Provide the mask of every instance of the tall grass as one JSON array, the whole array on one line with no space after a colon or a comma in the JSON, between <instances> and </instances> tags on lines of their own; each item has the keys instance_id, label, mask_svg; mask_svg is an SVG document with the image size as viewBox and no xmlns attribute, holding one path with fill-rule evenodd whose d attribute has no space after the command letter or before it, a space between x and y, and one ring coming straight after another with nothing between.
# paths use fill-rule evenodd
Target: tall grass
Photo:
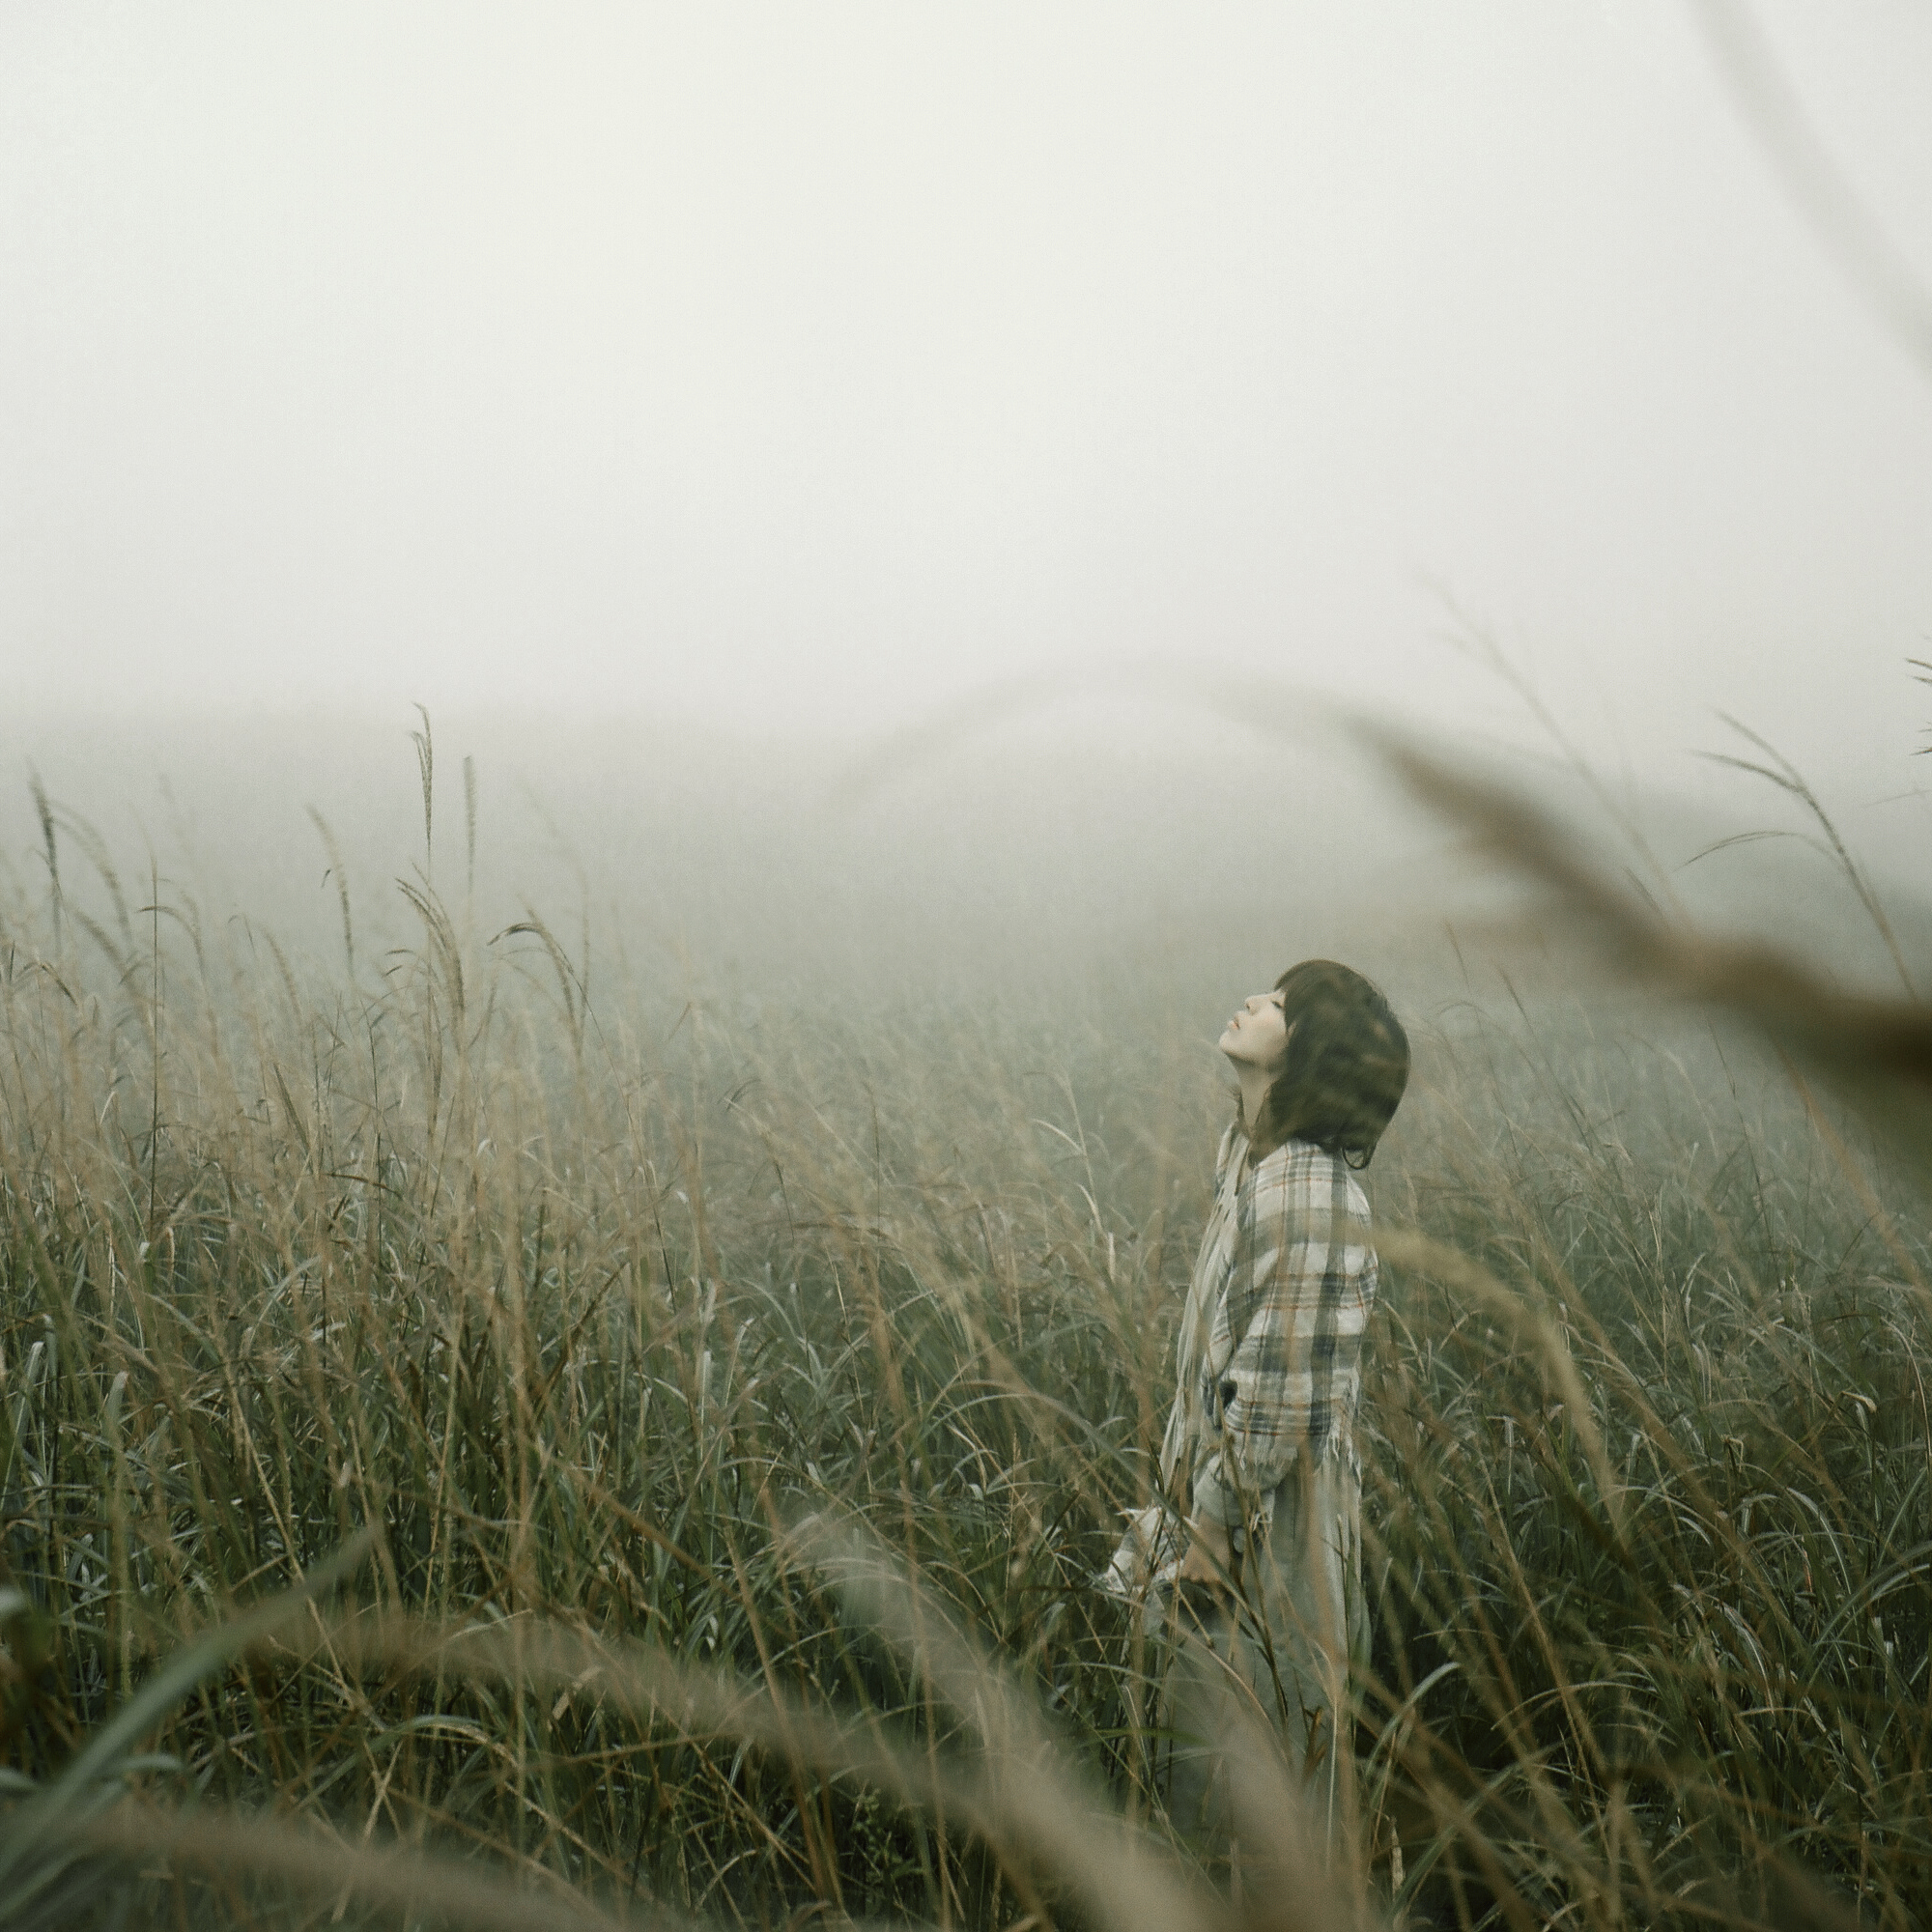
<instances>
[{"instance_id":1,"label":"tall grass","mask_svg":"<svg viewBox=\"0 0 1932 1932\"><path fill-rule=\"evenodd\" d=\"M1214 1916L1159 1816L1158 1651L1089 1580L1148 1482L1224 1093L1156 1009L1118 989L1069 1012L661 1002L601 980L536 914L488 941L418 873L403 889L416 939L374 967L343 898L343 966L327 971L159 888L135 904L99 848L85 891L46 811L50 892L10 905L0 934L0 1739L42 1794L169 1659L370 1530L362 1567L239 1652L214 1646L63 1837L61 1918L244 1924L659 1913L772 1924L814 1914L985 1926ZM1594 1926L1920 1921L1932 1907L1926 1245L1910 1180L1744 1037L1627 1015L1598 1035L1568 1001L1518 1001L1481 970L1417 1019L1416 1092L1371 1178L1386 1267L1363 1426L1376 1653L1361 1693L1355 1819L1292 1881L1251 1832L1234 1910L1257 1921Z\"/></svg>"}]
</instances>

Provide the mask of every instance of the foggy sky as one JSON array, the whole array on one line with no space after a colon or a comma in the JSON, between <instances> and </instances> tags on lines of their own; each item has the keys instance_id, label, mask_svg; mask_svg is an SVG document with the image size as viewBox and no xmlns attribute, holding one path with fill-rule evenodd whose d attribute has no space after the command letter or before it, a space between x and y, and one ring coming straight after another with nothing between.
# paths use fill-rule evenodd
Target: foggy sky
<instances>
[{"instance_id":1,"label":"foggy sky","mask_svg":"<svg viewBox=\"0 0 1932 1932\"><path fill-rule=\"evenodd\" d=\"M628 711L751 734L885 729L990 680L1122 654L1247 668L1438 723L1494 725L1512 705L1445 642L1445 595L1491 626L1584 738L1646 764L1717 738L1712 707L1737 710L1813 770L1896 791L1927 713L1902 661L1932 654L1932 391L1824 259L1744 132L1687 14L1659 0L1411 7L224 7L12 5L0 16L0 664L15 701L62 710L517 705L601 719ZM1819 132L1903 251L1932 277L1932 8L1873 2L1763 11Z\"/></svg>"}]
</instances>

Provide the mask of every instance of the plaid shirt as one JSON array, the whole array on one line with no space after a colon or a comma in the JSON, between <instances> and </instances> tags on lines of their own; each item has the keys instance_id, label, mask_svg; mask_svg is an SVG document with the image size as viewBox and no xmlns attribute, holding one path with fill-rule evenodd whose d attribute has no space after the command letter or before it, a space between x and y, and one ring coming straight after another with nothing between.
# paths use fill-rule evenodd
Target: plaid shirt
<instances>
[{"instance_id":1,"label":"plaid shirt","mask_svg":"<svg viewBox=\"0 0 1932 1932\"><path fill-rule=\"evenodd\" d=\"M1359 1392L1361 1347L1378 1282L1367 1201L1353 1174L1338 1155L1291 1140L1246 1169L1247 1137L1232 1125L1221 1141L1216 1167L1216 1199L1194 1272L1178 1346L1179 1390L1163 1447L1162 1469L1169 1496L1190 1498L1194 1517L1224 1521L1236 1532L1264 1529L1272 1516L1276 1489L1300 1456L1353 1455L1352 1425Z\"/></svg>"}]
</instances>

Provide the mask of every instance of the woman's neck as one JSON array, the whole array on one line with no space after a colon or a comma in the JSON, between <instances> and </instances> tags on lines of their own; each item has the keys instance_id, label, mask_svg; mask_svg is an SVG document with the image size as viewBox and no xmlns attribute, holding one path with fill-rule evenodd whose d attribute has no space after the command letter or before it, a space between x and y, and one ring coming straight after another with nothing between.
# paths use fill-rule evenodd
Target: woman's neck
<instances>
[{"instance_id":1,"label":"woman's neck","mask_svg":"<svg viewBox=\"0 0 1932 1932\"><path fill-rule=\"evenodd\" d=\"M1240 1095L1241 1119L1245 1134L1252 1141L1261 1120L1273 1075L1270 1070L1253 1067L1244 1064L1237 1066Z\"/></svg>"}]
</instances>

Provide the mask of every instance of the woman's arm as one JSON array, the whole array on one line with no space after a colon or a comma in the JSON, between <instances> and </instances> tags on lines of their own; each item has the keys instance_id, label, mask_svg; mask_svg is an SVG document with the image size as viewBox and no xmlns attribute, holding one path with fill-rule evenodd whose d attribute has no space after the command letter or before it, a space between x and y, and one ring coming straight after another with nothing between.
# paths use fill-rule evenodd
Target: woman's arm
<instances>
[{"instance_id":1,"label":"woman's arm","mask_svg":"<svg viewBox=\"0 0 1932 1932\"><path fill-rule=\"evenodd\" d=\"M1266 1526L1277 1487L1301 1453L1320 1454L1332 1436L1348 1428L1358 1385L1361 1344L1376 1288L1376 1266L1362 1196L1344 1162L1312 1147L1293 1144L1259 1167L1243 1185L1223 1330L1218 1321L1209 1353L1226 1362L1212 1396L1220 1445L1196 1471L1192 1513L1196 1522L1218 1521L1233 1529Z\"/></svg>"}]
</instances>

